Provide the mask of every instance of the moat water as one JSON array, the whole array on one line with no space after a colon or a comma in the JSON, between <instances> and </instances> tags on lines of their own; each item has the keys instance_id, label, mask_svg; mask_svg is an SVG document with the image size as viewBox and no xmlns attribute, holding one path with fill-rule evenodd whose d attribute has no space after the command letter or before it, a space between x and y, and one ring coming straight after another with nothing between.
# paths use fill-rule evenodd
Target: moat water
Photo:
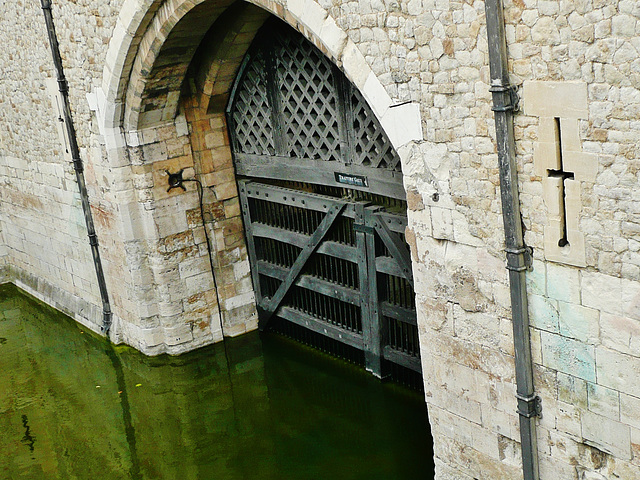
<instances>
[{"instance_id":1,"label":"moat water","mask_svg":"<svg viewBox=\"0 0 640 480\"><path fill-rule=\"evenodd\" d=\"M9 284L0 287L0 479L76 479L80 480L155 479L242 479L433 479L432 449L425 404L420 394L377 381L358 368L277 336L250 334L177 357L147 357L128 347L113 346L63 315L24 294Z\"/></svg>"}]
</instances>

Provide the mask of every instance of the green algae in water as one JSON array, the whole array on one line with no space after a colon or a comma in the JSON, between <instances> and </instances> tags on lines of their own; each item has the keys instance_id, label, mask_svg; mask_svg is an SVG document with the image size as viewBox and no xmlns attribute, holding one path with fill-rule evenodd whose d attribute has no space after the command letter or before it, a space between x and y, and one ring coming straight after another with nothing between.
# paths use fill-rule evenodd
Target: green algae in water
<instances>
[{"instance_id":1,"label":"green algae in water","mask_svg":"<svg viewBox=\"0 0 640 480\"><path fill-rule=\"evenodd\" d=\"M180 356L147 357L128 347L114 347L65 316L23 294L11 285L0 286L0 455L0 479L376 479L433 478L432 448L424 402L421 395L379 382L357 368L276 336L251 334Z\"/></svg>"}]
</instances>

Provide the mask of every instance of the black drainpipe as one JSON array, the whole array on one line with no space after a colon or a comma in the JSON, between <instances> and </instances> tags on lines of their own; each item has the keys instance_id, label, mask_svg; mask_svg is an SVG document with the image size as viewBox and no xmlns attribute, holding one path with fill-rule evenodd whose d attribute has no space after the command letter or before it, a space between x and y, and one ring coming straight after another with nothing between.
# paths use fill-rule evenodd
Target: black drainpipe
<instances>
[{"instance_id":1,"label":"black drainpipe","mask_svg":"<svg viewBox=\"0 0 640 480\"><path fill-rule=\"evenodd\" d=\"M64 121L68 136L74 168L78 185L90 244L99 288L103 306L103 323L101 329L103 334L107 337L111 326L112 316L107 289L98 246L98 241L95 229L87 192L83 165L80 155L68 97L68 85L65 77L51 9L51 0L41 0L42 7L45 18L53 60L56 71L59 88L62 98Z\"/></svg>"},{"instance_id":2,"label":"black drainpipe","mask_svg":"<svg viewBox=\"0 0 640 480\"><path fill-rule=\"evenodd\" d=\"M529 330L528 305L525 278L525 271L531 266L531 249L524 244L519 199L514 137L513 116L518 100L514 87L510 85L507 64L507 53L502 0L485 0L485 4L491 83L496 132L506 252L509 275L515 358L517 396L524 480L538 480L539 476L535 417L541 415L540 397L535 394Z\"/></svg>"}]
</instances>

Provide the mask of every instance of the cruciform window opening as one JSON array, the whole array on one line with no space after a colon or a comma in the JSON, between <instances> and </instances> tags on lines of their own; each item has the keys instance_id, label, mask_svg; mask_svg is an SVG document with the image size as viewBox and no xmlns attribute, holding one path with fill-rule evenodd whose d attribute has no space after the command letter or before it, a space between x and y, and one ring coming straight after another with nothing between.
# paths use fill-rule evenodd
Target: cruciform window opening
<instances>
[{"instance_id":1,"label":"cruciform window opening","mask_svg":"<svg viewBox=\"0 0 640 480\"><path fill-rule=\"evenodd\" d=\"M563 150L560 117L554 117L554 131L558 154L558 162L559 164L557 169L547 169L547 173L548 177L558 179L560 211L560 217L562 233L562 237L558 241L558 246L561 247L569 246L567 227L567 190L565 184L566 180L574 180L575 176L573 172L565 171L562 152Z\"/></svg>"}]
</instances>

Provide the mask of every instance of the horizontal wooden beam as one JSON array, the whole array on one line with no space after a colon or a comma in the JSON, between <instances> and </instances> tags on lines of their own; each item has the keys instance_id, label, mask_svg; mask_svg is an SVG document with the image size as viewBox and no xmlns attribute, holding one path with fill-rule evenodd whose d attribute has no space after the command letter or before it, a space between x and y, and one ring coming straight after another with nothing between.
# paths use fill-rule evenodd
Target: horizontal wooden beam
<instances>
[{"instance_id":1,"label":"horizontal wooden beam","mask_svg":"<svg viewBox=\"0 0 640 480\"><path fill-rule=\"evenodd\" d=\"M252 227L253 235L256 237L268 238L293 245L302 248L308 243L310 236L301 233L253 222ZM355 247L331 241L323 241L316 251L317 253L321 253L326 255L355 263L357 263L357 252Z\"/></svg>"},{"instance_id":2,"label":"horizontal wooden beam","mask_svg":"<svg viewBox=\"0 0 640 480\"><path fill-rule=\"evenodd\" d=\"M286 320L325 336L363 351L363 340L362 335L352 331L346 330L334 325L320 320L305 313L290 307L283 306L277 311L276 315Z\"/></svg>"},{"instance_id":3,"label":"horizontal wooden beam","mask_svg":"<svg viewBox=\"0 0 640 480\"><path fill-rule=\"evenodd\" d=\"M407 324L417 326L417 319L416 310L395 305L385 301L386 302L381 302L381 309L383 316L389 317Z\"/></svg>"},{"instance_id":4,"label":"horizontal wooden beam","mask_svg":"<svg viewBox=\"0 0 640 480\"><path fill-rule=\"evenodd\" d=\"M252 223L252 232L255 237L268 238L303 248L309 240L310 236L300 233L280 228L258 223ZM357 254L357 249L355 247L332 241L325 241L318 247L317 252L329 256L354 263L358 263ZM376 257L376 268L378 272L397 277L404 277L402 269L392 257L382 257Z\"/></svg>"},{"instance_id":5,"label":"horizontal wooden beam","mask_svg":"<svg viewBox=\"0 0 640 480\"><path fill-rule=\"evenodd\" d=\"M330 186L364 191L379 195L404 200L406 196L402 180L402 172L385 169L373 169L368 167L351 164L347 165L340 163L307 158L295 158L280 156L271 156L244 154L235 152L236 174L253 177L276 179L284 179L292 181ZM364 187L339 183L336 179L336 173L366 177L368 186Z\"/></svg>"},{"instance_id":6,"label":"horizontal wooden beam","mask_svg":"<svg viewBox=\"0 0 640 480\"><path fill-rule=\"evenodd\" d=\"M354 202L308 192L267 184L245 180L241 180L239 183L247 197L304 209L325 212L335 206L347 205L341 215L353 218L355 214L353 204Z\"/></svg>"},{"instance_id":7,"label":"horizontal wooden beam","mask_svg":"<svg viewBox=\"0 0 640 480\"><path fill-rule=\"evenodd\" d=\"M353 305L360 306L360 295L359 291L308 275L300 275L293 284L295 285L322 294ZM288 274L289 270L283 267L277 266L264 261L258 261L258 273L284 281Z\"/></svg>"},{"instance_id":8,"label":"horizontal wooden beam","mask_svg":"<svg viewBox=\"0 0 640 480\"><path fill-rule=\"evenodd\" d=\"M387 345L383 350L384 359L410 369L419 373L422 373L421 361L419 357L416 357L394 349Z\"/></svg>"}]
</instances>

